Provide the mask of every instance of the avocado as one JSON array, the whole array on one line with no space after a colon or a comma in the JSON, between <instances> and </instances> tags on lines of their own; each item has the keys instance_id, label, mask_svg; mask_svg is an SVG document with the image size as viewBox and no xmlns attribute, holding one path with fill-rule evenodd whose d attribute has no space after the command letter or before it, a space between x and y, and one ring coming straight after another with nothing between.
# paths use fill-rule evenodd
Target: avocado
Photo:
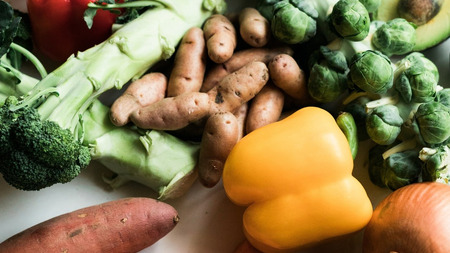
<instances>
[{"instance_id":1,"label":"avocado","mask_svg":"<svg viewBox=\"0 0 450 253\"><path fill-rule=\"evenodd\" d=\"M449 38L450 34L450 0L411 0L407 1L403 0L381 0L381 3L377 11L373 13L373 19L376 20L387 21L399 17L401 17L417 25L416 34L416 44L413 50L416 51L421 51L432 47ZM411 7L413 1L418 7ZM399 10L399 6L403 7L403 11ZM419 11L423 9L423 13Z\"/></svg>"}]
</instances>

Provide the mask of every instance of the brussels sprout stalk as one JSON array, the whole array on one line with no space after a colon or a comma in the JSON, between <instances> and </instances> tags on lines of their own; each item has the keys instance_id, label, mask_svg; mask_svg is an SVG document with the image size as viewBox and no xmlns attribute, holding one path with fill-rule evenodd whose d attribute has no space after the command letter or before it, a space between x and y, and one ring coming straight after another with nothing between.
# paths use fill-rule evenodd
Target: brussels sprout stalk
<instances>
[{"instance_id":1,"label":"brussels sprout stalk","mask_svg":"<svg viewBox=\"0 0 450 253\"><path fill-rule=\"evenodd\" d=\"M417 147L417 141L414 139L409 139L411 140L404 141L396 145L382 153L382 156L384 160L391 156L393 154L402 152L407 150L411 150Z\"/></svg>"}]
</instances>

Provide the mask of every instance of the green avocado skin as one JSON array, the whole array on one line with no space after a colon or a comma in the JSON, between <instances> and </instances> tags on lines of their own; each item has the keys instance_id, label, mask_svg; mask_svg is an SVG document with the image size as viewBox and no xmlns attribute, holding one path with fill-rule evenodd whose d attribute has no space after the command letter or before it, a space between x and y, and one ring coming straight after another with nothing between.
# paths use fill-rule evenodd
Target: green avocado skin
<instances>
[{"instance_id":1,"label":"green avocado skin","mask_svg":"<svg viewBox=\"0 0 450 253\"><path fill-rule=\"evenodd\" d=\"M421 51L432 47L436 45L450 37L450 1L447 0L442 3L439 13L426 23L422 25L417 26L416 31L416 44L413 51ZM401 0L381 0L381 3L377 11L373 13L373 20L387 21L401 16L397 12L397 7L400 1ZM437 1L439 0L432 0Z\"/></svg>"}]
</instances>

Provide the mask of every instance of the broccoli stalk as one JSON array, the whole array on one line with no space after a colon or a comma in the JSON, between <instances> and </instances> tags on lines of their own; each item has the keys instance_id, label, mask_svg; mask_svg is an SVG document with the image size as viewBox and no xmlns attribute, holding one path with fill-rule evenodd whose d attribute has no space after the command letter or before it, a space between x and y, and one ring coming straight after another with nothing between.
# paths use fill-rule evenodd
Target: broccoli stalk
<instances>
[{"instance_id":1,"label":"broccoli stalk","mask_svg":"<svg viewBox=\"0 0 450 253\"><path fill-rule=\"evenodd\" d=\"M103 92L115 88L119 89L127 82L142 75L153 65L159 61L169 58L174 52L177 45L186 31L193 26L200 26L209 15L223 10L224 2L203 0L179 1L158 1L154 8L145 11L142 15L123 26L104 42L70 58L58 68L44 78L22 99L10 97L0 109L0 155L4 158L0 166L0 171L7 182L19 189L28 190L38 190L59 183L69 182L79 174L89 163L91 159L89 148L83 144L84 133L83 122L83 115Z\"/></svg>"},{"instance_id":2,"label":"broccoli stalk","mask_svg":"<svg viewBox=\"0 0 450 253\"><path fill-rule=\"evenodd\" d=\"M173 198L177 197L184 193L196 177L194 169L197 162L199 144L183 141L163 131L137 129L135 126L115 127L109 119L109 108L96 99L91 107L87 110L83 117L84 137L83 144L89 147L92 159L102 164L115 174L111 177L104 177L104 181L109 184L112 188L116 188L130 181L134 181L147 186L158 193L160 199Z\"/></svg>"},{"instance_id":3,"label":"broccoli stalk","mask_svg":"<svg viewBox=\"0 0 450 253\"><path fill-rule=\"evenodd\" d=\"M2 106L7 97L12 96L20 96L25 94L31 90L36 84L38 80L34 78L24 74L14 68L4 56L0 60L2 64L0 67L0 106Z\"/></svg>"}]
</instances>

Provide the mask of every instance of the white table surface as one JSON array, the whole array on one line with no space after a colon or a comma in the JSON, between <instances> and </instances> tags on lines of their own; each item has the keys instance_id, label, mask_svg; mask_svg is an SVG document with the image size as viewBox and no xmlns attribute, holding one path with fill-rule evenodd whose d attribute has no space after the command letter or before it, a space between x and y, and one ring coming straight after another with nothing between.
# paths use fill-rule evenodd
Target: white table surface
<instances>
[{"instance_id":1,"label":"white table surface","mask_svg":"<svg viewBox=\"0 0 450 253\"><path fill-rule=\"evenodd\" d=\"M124 197L142 196L147 197L156 197L156 194L146 187L135 183L130 183L116 190L110 190L102 180L102 174L108 171L104 167L93 162L82 174L70 183L57 185L35 192L26 192L18 190L9 185L0 177L0 242L13 235L33 225L58 215L88 206ZM211 189L206 188L196 182L184 196L178 199L167 201L178 210L181 219L177 226L169 234L152 246L142 251L148 253L227 253L231 252L244 238L241 228L241 219L244 208L233 205L227 198L221 184ZM375 186L369 180L367 170L367 145L363 145L355 162L354 176L362 182L374 206L390 192ZM425 52L426 56L433 60L439 68L441 77L440 84L448 87L450 66L449 62L450 40L447 41L432 49ZM307 252L360 252L362 233L360 232L335 242L320 246ZM252 2L235 1L228 1L233 9L238 9L242 6ZM11 0L12 4L20 9L25 10L25 0Z\"/></svg>"}]
</instances>

